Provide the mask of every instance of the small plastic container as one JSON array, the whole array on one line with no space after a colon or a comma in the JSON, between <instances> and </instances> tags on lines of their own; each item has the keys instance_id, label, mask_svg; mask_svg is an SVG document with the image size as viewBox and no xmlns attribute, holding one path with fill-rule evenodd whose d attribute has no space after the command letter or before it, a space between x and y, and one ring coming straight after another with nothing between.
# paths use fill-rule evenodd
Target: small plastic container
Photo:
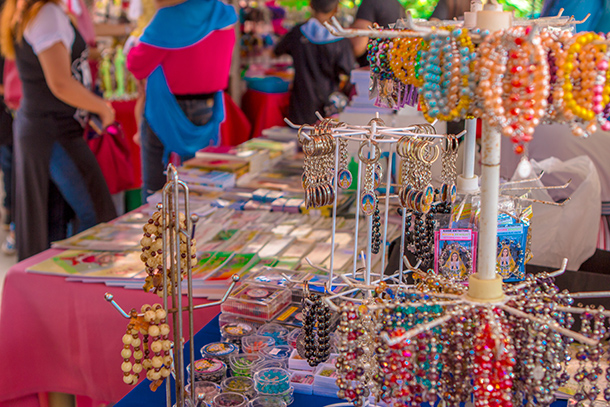
<instances>
[{"instance_id":1,"label":"small plastic container","mask_svg":"<svg viewBox=\"0 0 610 407\"><path fill-rule=\"evenodd\" d=\"M292 352L288 362L289 369L294 370L306 371L310 372L315 370L315 367L310 366L306 359L302 358L298 352L295 348Z\"/></svg>"},{"instance_id":2,"label":"small plastic container","mask_svg":"<svg viewBox=\"0 0 610 407\"><path fill-rule=\"evenodd\" d=\"M302 332L300 328L296 328L291 331L288 335L286 340L288 345L291 346L292 349L296 349L296 343L298 335Z\"/></svg>"},{"instance_id":3,"label":"small plastic container","mask_svg":"<svg viewBox=\"0 0 610 407\"><path fill-rule=\"evenodd\" d=\"M276 345L287 345L287 340L289 333L288 329L276 323L268 323L261 326L258 330L258 334L260 335L272 337L275 341Z\"/></svg>"},{"instance_id":4,"label":"small plastic container","mask_svg":"<svg viewBox=\"0 0 610 407\"><path fill-rule=\"evenodd\" d=\"M290 389L290 380L291 374L287 370L279 368L265 368L267 369L262 369L255 373L254 378L256 391L266 395L278 395L283 394Z\"/></svg>"},{"instance_id":5,"label":"small plastic container","mask_svg":"<svg viewBox=\"0 0 610 407\"><path fill-rule=\"evenodd\" d=\"M292 349L287 345L275 345L275 346L263 349L259 353L265 360L270 361L274 361L278 362L282 364L284 369L288 367L288 362L292 352Z\"/></svg>"},{"instance_id":6,"label":"small plastic container","mask_svg":"<svg viewBox=\"0 0 610 407\"><path fill-rule=\"evenodd\" d=\"M201 348L201 353L202 357L207 358L215 358L222 361L227 365L231 356L239 353L239 346L233 343L227 342L215 342L206 345Z\"/></svg>"},{"instance_id":7,"label":"small plastic container","mask_svg":"<svg viewBox=\"0 0 610 407\"><path fill-rule=\"evenodd\" d=\"M187 373L189 377L189 381L192 382L208 381L219 384L226 378L227 366L226 364L219 360L214 358L202 358L194 362L194 373L195 377L191 379L190 363L187 367Z\"/></svg>"},{"instance_id":8,"label":"small plastic container","mask_svg":"<svg viewBox=\"0 0 610 407\"><path fill-rule=\"evenodd\" d=\"M286 369L288 368L286 364L280 361L268 360L264 359L259 363L257 365L255 371L256 371L268 368L277 368Z\"/></svg>"},{"instance_id":9,"label":"small plastic container","mask_svg":"<svg viewBox=\"0 0 610 407\"><path fill-rule=\"evenodd\" d=\"M271 337L259 335L250 335L242 338L242 349L244 353L258 353L262 350L266 348L273 347L275 344L275 340Z\"/></svg>"},{"instance_id":10,"label":"small plastic container","mask_svg":"<svg viewBox=\"0 0 610 407\"><path fill-rule=\"evenodd\" d=\"M338 377L336 371L336 366L329 364L321 364L317 369L314 378L314 388L319 387L324 387L333 389L337 388L336 385L336 381Z\"/></svg>"},{"instance_id":11,"label":"small plastic container","mask_svg":"<svg viewBox=\"0 0 610 407\"><path fill-rule=\"evenodd\" d=\"M252 325L242 321L234 321L221 326L220 330L222 341L232 343L240 347L242 338L246 336L250 335L256 332Z\"/></svg>"},{"instance_id":12,"label":"small plastic container","mask_svg":"<svg viewBox=\"0 0 610 407\"><path fill-rule=\"evenodd\" d=\"M204 406L210 405L215 396L221 393L221 388L218 384L208 381L199 381L194 383L195 395L197 400L205 402ZM184 388L190 395L191 384L190 383Z\"/></svg>"},{"instance_id":13,"label":"small plastic container","mask_svg":"<svg viewBox=\"0 0 610 407\"><path fill-rule=\"evenodd\" d=\"M258 397L250 401L248 405L250 407L287 407L286 402L279 398L275 397L271 397L261 396L263 397Z\"/></svg>"},{"instance_id":14,"label":"small plastic container","mask_svg":"<svg viewBox=\"0 0 610 407\"><path fill-rule=\"evenodd\" d=\"M285 405L291 405L294 400L293 393L294 395L294 388L289 386L289 389L281 393L275 394L271 394L259 393L258 398L266 400L266 402L271 403L277 400L281 401L285 403ZM266 404L270 406L274 404Z\"/></svg>"},{"instance_id":15,"label":"small plastic container","mask_svg":"<svg viewBox=\"0 0 610 407\"><path fill-rule=\"evenodd\" d=\"M256 354L239 354L231 356L229 363L230 368L233 376L238 376L253 377L254 371L257 366L263 359L262 357Z\"/></svg>"},{"instance_id":16,"label":"small plastic container","mask_svg":"<svg viewBox=\"0 0 610 407\"><path fill-rule=\"evenodd\" d=\"M227 378L222 382L221 387L223 392L233 392L242 394L250 400L256 396L256 392L254 388L254 381L252 378L243 376L236 376Z\"/></svg>"},{"instance_id":17,"label":"small plastic container","mask_svg":"<svg viewBox=\"0 0 610 407\"><path fill-rule=\"evenodd\" d=\"M231 295L221 306L221 310L228 313L235 314L245 317L266 321L271 320L290 303L292 295L292 290L282 287L248 284L244 283L237 289Z\"/></svg>"},{"instance_id":18,"label":"small plastic container","mask_svg":"<svg viewBox=\"0 0 610 407\"><path fill-rule=\"evenodd\" d=\"M310 372L294 371L293 370L291 378L291 385L294 389L294 392L297 393L309 395L313 394L314 373Z\"/></svg>"},{"instance_id":19,"label":"small plastic container","mask_svg":"<svg viewBox=\"0 0 610 407\"><path fill-rule=\"evenodd\" d=\"M239 393L230 392L226 392L216 396L213 400L212 407L244 407L248 404L248 399L243 395Z\"/></svg>"}]
</instances>

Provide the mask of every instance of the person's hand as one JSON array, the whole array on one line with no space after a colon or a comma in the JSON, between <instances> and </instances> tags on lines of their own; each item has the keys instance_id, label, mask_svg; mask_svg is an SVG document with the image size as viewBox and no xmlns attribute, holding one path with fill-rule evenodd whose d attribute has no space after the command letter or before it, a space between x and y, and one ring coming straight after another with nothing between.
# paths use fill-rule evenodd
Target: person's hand
<instances>
[{"instance_id":1,"label":"person's hand","mask_svg":"<svg viewBox=\"0 0 610 407\"><path fill-rule=\"evenodd\" d=\"M115 122L115 112L113 108L110 103L105 103L104 106L105 107L99 114L104 129Z\"/></svg>"},{"instance_id":2,"label":"person's hand","mask_svg":"<svg viewBox=\"0 0 610 407\"><path fill-rule=\"evenodd\" d=\"M137 145L141 147L141 134L139 130L134 134L133 138L133 142Z\"/></svg>"}]
</instances>

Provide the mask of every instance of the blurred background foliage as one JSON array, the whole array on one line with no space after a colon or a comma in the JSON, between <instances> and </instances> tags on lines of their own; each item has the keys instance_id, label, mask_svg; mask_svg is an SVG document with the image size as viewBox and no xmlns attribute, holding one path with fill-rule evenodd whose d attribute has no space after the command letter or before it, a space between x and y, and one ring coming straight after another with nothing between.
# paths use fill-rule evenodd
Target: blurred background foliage
<instances>
[{"instance_id":1,"label":"blurred background foliage","mask_svg":"<svg viewBox=\"0 0 610 407\"><path fill-rule=\"evenodd\" d=\"M514 10L517 18L537 18L540 14L544 0L498 0L498 2L504 5L505 10ZM432 14L439 0L398 0L404 7L411 12L414 18L428 19ZM308 0L280 0L279 2L283 7L294 8L301 10L307 7L309 2ZM341 0L342 5L348 8L355 8L360 4L361 0Z\"/></svg>"}]
</instances>

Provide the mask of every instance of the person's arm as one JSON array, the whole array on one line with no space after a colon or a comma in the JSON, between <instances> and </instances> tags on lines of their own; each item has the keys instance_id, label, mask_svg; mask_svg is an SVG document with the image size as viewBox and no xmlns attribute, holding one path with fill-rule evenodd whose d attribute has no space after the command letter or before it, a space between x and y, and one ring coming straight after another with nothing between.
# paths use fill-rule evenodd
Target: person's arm
<instances>
[{"instance_id":1,"label":"person's arm","mask_svg":"<svg viewBox=\"0 0 610 407\"><path fill-rule=\"evenodd\" d=\"M151 46L145 43L139 43L130 50L127 56L127 68L134 76L137 80L142 80L148 77L161 63L165 57L168 51L163 49Z\"/></svg>"},{"instance_id":2,"label":"person's arm","mask_svg":"<svg viewBox=\"0 0 610 407\"><path fill-rule=\"evenodd\" d=\"M94 25L95 35L98 37L116 37L120 38L129 36L135 27L135 25L131 24L122 24L98 23Z\"/></svg>"},{"instance_id":3,"label":"person's arm","mask_svg":"<svg viewBox=\"0 0 610 407\"><path fill-rule=\"evenodd\" d=\"M138 81L137 85L138 91L138 97L136 101L134 111L137 128L136 132L134 135L133 140L135 144L140 145L141 143L141 126L144 112L146 93L146 85L145 81Z\"/></svg>"},{"instance_id":4,"label":"person's arm","mask_svg":"<svg viewBox=\"0 0 610 407\"><path fill-rule=\"evenodd\" d=\"M115 119L115 112L105 101L88 90L72 76L71 67L71 60L68 51L63 42L57 42L38 54L38 58L45 76L46 83L53 94L62 101L74 107L82 109L99 115L103 125L105 127L113 123Z\"/></svg>"},{"instance_id":5,"label":"person's arm","mask_svg":"<svg viewBox=\"0 0 610 407\"><path fill-rule=\"evenodd\" d=\"M356 57L360 57L362 55L367 51L368 37L355 37L350 39L351 41L354 54ZM364 19L356 19L351 28L356 29L366 29L371 26L372 26L373 22Z\"/></svg>"}]
</instances>

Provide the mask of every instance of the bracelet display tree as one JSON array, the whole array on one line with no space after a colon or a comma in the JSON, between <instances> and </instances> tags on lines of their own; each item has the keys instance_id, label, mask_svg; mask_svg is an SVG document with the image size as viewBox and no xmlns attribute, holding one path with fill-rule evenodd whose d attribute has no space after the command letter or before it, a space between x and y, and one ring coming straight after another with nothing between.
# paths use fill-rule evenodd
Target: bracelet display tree
<instances>
[{"instance_id":1,"label":"bracelet display tree","mask_svg":"<svg viewBox=\"0 0 610 407\"><path fill-rule=\"evenodd\" d=\"M184 349L185 341L182 335L188 328L189 342L188 349L190 362L195 361L193 314L195 310L216 306L224 303L239 280L239 275L233 275L231 283L221 300L197 305L193 304L192 266L190 261L194 253L192 238L198 218L196 214L191 214L189 202L189 188L179 177L177 170L171 163L167 169L167 182L162 190L162 203L157 206L161 215L157 221L161 230L162 248L159 254L162 258L161 267L163 308L172 319L173 344L171 353L173 362L171 373L174 379L174 393L170 379L166 380L166 407L172 407L172 393L175 394L175 406L197 405L196 392L185 393L187 367L185 363ZM135 316L140 317L144 314L137 314L134 309L131 313L127 313L115 302L112 294L106 292L105 299L112 304L123 317L131 319ZM194 377L194 363L189 363L189 376ZM186 305L182 293L186 287ZM183 279L187 284L184 288ZM191 402L184 404L187 399Z\"/></svg>"},{"instance_id":2,"label":"bracelet display tree","mask_svg":"<svg viewBox=\"0 0 610 407\"><path fill-rule=\"evenodd\" d=\"M362 404L362 394L369 394L363 387L369 387L370 392L382 392L372 381L356 384L351 380L367 370L350 367L350 360L361 358L347 343L362 334L363 325L351 325L359 313L392 309L396 310L397 304L383 304L367 301L372 292L383 292L380 286L407 290L412 299L409 306L435 311L409 329L396 331L392 334L370 332L365 335L378 335L386 345L374 345L401 353L418 342L421 349L429 349L424 344L442 335L443 346L465 355L474 355L472 370L448 371L449 365L439 365L437 351L419 353L417 361L422 365L436 367L443 378L444 397L452 397L452 402L467 402L472 393L477 406L512 406L510 399L497 400L498 394L522 393L527 400L547 405L555 398L553 392L564 379L562 369L548 368L547 364L556 362L559 367L569 360L566 352L570 341L580 342L581 346L577 356L583 364L591 354L595 364L601 359L600 341L606 338L606 320L610 313L602 309L571 307L573 299L610 297L610 292L558 293L552 283L553 279L564 272L567 266L567 259L563 260L561 270L528 277L523 283L506 286L496 272L500 151L500 132L484 122L482 132L481 174L478 264L475 275L471 275L468 286L457 287L439 277L435 281L438 291L419 291L418 287L404 284L404 271L427 275L410 263L404 254L405 244L405 212L403 208L402 232L400 248L403 258L396 273L384 277L385 252L378 275L371 269L372 214L365 214L369 239L367 243L366 263L361 276L356 274L358 267L358 225L361 213L359 205L356 210L354 257L352 276L337 275L333 267L339 171L339 141L357 142L367 154L361 155L357 177L357 199L361 199L363 189L371 186L371 172L362 170L363 164L382 149L373 146L387 146L390 151L388 168L392 168L392 149L402 137L413 138L445 139L443 135L418 133L418 126L397 129L387 127L377 119L372 119L368 126L352 126L340 123L318 127L304 125L299 128L299 138L303 146L321 131L329 132L334 139L334 164L332 180L332 235L330 269L309 263L314 267L328 273L325 302L344 317L340 332L352 332L343 346L353 352L342 358L349 384L342 380L340 394L358 406ZM426 38L433 31L428 27L417 26L408 18L406 30L345 30L335 21L325 26L334 34L345 37L393 38L406 37ZM467 122L465 165L460 184L462 192L473 193L477 190L474 163L476 119ZM508 28L513 24L511 14L492 9L480 11L476 19L481 27L494 31ZM593 384L589 390L578 394L577 403L593 402L601 390L595 383L601 372L598 363L589 376L583 366L576 375L576 381L589 380ZM479 333L475 342L464 343L462 335L455 335L467 326L459 321L468 321L469 326L483 325L489 330ZM384 233L382 243L385 248L389 201L391 196L391 174L387 173L385 197L379 198L385 205ZM580 333L570 330L557 321L573 320L572 315L583 315L583 325L591 326ZM405 400L436 401L436 392L422 393L418 384ZM564 25L574 23L573 19L558 17L534 22L539 25ZM525 340L506 334L520 325L526 328ZM349 290L334 295L333 290L338 285L349 286ZM501 390L489 386L490 380L501 383ZM440 27L434 31L435 35L450 35ZM471 388L466 399L459 386ZM610 400L610 386L603 392L606 400ZM354 303L361 304L362 309L352 307ZM448 330L438 331L439 327L449 326ZM353 297L360 291L365 297ZM407 384L402 377L397 383ZM433 374L433 383L440 379ZM310 193L314 196L317 186Z\"/></svg>"}]
</instances>

